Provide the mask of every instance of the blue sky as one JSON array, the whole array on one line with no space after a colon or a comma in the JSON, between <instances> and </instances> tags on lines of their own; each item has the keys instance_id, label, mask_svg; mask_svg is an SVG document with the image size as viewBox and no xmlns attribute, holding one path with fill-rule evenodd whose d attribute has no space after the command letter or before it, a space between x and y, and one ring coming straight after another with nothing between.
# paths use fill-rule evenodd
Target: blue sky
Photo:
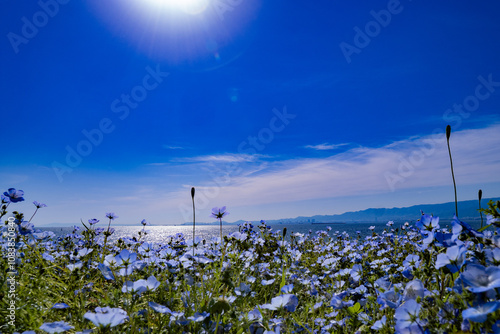
<instances>
[{"instance_id":1,"label":"blue sky","mask_svg":"<svg viewBox=\"0 0 500 334\"><path fill-rule=\"evenodd\" d=\"M269 219L337 213L374 207L392 207L454 201L444 129L448 123L452 126L452 144L459 200L475 199L480 187L485 197L500 196L500 63L497 58L500 51L500 3L493 1L323 1L191 0L182 6L174 0L98 1L55 0L23 1L4 0L0 23L2 39L0 96L2 103L3 144L0 168L0 186L25 190L26 201L10 208L32 212L34 199L49 205L40 212L35 225L58 223L74 224L115 211L119 224L138 224L143 217L153 224L177 224L191 219L190 187L197 187L197 220L208 221L211 207L226 205L231 214L227 221Z\"/></svg>"}]
</instances>

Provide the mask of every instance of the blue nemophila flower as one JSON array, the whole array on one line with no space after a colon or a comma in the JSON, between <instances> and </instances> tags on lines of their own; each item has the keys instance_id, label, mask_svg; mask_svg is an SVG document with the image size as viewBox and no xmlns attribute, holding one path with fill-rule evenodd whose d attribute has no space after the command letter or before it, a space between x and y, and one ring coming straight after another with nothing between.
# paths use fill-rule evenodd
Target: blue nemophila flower
<instances>
[{"instance_id":1,"label":"blue nemophila flower","mask_svg":"<svg viewBox=\"0 0 500 334\"><path fill-rule=\"evenodd\" d=\"M243 282L241 282L239 287L235 288L235 290L234 291L237 296L243 296L248 295L251 291L251 287Z\"/></svg>"},{"instance_id":2,"label":"blue nemophila flower","mask_svg":"<svg viewBox=\"0 0 500 334\"><path fill-rule=\"evenodd\" d=\"M381 319L376 321L371 327L371 329L375 330L379 330L383 328L385 325L387 320L385 314Z\"/></svg>"},{"instance_id":3,"label":"blue nemophila flower","mask_svg":"<svg viewBox=\"0 0 500 334\"><path fill-rule=\"evenodd\" d=\"M490 302L480 305L476 307L472 307L468 309L463 311L462 314L463 318L475 322L484 323L487 319L488 314L492 313L500 308L500 301L493 301L495 302Z\"/></svg>"},{"instance_id":4,"label":"blue nemophila flower","mask_svg":"<svg viewBox=\"0 0 500 334\"><path fill-rule=\"evenodd\" d=\"M34 225L31 223L27 221L24 221L19 224L19 233L22 235L26 235L30 234L34 232Z\"/></svg>"},{"instance_id":5,"label":"blue nemophila flower","mask_svg":"<svg viewBox=\"0 0 500 334\"><path fill-rule=\"evenodd\" d=\"M362 266L359 264L354 264L350 272L350 276L354 282L358 282L360 279L362 275Z\"/></svg>"},{"instance_id":6,"label":"blue nemophila flower","mask_svg":"<svg viewBox=\"0 0 500 334\"><path fill-rule=\"evenodd\" d=\"M42 203L40 203L36 201L33 202L33 203L37 209L47 207L47 205Z\"/></svg>"},{"instance_id":7,"label":"blue nemophila flower","mask_svg":"<svg viewBox=\"0 0 500 334\"><path fill-rule=\"evenodd\" d=\"M459 246L464 244L462 241L458 239L459 233L446 233L439 231L435 232L436 246L441 247L449 247L457 245ZM461 231L461 227L459 224L460 228L460 232Z\"/></svg>"},{"instance_id":8,"label":"blue nemophila flower","mask_svg":"<svg viewBox=\"0 0 500 334\"><path fill-rule=\"evenodd\" d=\"M383 289L381 290L386 291L390 289L392 285L392 284L388 279L387 277L381 277L375 281L375 285L380 289L378 290Z\"/></svg>"},{"instance_id":9,"label":"blue nemophila flower","mask_svg":"<svg viewBox=\"0 0 500 334\"><path fill-rule=\"evenodd\" d=\"M452 272L450 273L455 273L460 270L465 260L466 248L462 246L454 246L447 248L446 253L441 253L437 255L435 266L436 269L439 269L445 266Z\"/></svg>"},{"instance_id":10,"label":"blue nemophila flower","mask_svg":"<svg viewBox=\"0 0 500 334\"><path fill-rule=\"evenodd\" d=\"M422 251L427 249L432 242L434 241L435 233L436 232L423 230L422 229L421 233L423 237L422 245L419 247Z\"/></svg>"},{"instance_id":11,"label":"blue nemophila flower","mask_svg":"<svg viewBox=\"0 0 500 334\"><path fill-rule=\"evenodd\" d=\"M55 233L51 231L45 231L41 232L36 232L32 234L35 239L40 240L46 240L51 239L56 237Z\"/></svg>"},{"instance_id":12,"label":"blue nemophila flower","mask_svg":"<svg viewBox=\"0 0 500 334\"><path fill-rule=\"evenodd\" d=\"M154 250L154 244L152 243L147 242L143 242L139 247L137 250L139 253L144 255L145 254L150 252Z\"/></svg>"},{"instance_id":13,"label":"blue nemophila flower","mask_svg":"<svg viewBox=\"0 0 500 334\"><path fill-rule=\"evenodd\" d=\"M397 308L395 312L394 317L396 320L396 326L395 328L397 332L416 333L423 333L422 327L423 323L420 319L419 316L421 305L414 300L415 299L410 299Z\"/></svg>"},{"instance_id":14,"label":"blue nemophila flower","mask_svg":"<svg viewBox=\"0 0 500 334\"><path fill-rule=\"evenodd\" d=\"M127 276L131 274L135 269L140 270L146 265L144 261L137 260L137 253L132 253L126 249L123 249L120 253L115 256L110 254L105 257L104 265L109 266L114 266L119 269L116 275L123 276Z\"/></svg>"},{"instance_id":15,"label":"blue nemophila flower","mask_svg":"<svg viewBox=\"0 0 500 334\"><path fill-rule=\"evenodd\" d=\"M291 293L293 289L294 285L292 284L288 284L290 285L285 285L281 288L281 292L285 294Z\"/></svg>"},{"instance_id":16,"label":"blue nemophila flower","mask_svg":"<svg viewBox=\"0 0 500 334\"><path fill-rule=\"evenodd\" d=\"M313 306L313 310L316 310L322 307L323 303L322 301L319 302L314 304Z\"/></svg>"},{"instance_id":17,"label":"blue nemophila flower","mask_svg":"<svg viewBox=\"0 0 500 334\"><path fill-rule=\"evenodd\" d=\"M496 288L500 288L500 267L493 266L487 267L477 264L470 264L466 267L465 271L460 274L460 277L467 286L469 290L475 293L479 293L488 291Z\"/></svg>"},{"instance_id":18,"label":"blue nemophila flower","mask_svg":"<svg viewBox=\"0 0 500 334\"><path fill-rule=\"evenodd\" d=\"M270 304L265 304L261 305L262 310L263 309L276 310L282 308L290 312L294 312L296 308L298 305L298 299L295 295L291 294L285 294L272 298L272 299Z\"/></svg>"},{"instance_id":19,"label":"blue nemophila flower","mask_svg":"<svg viewBox=\"0 0 500 334\"><path fill-rule=\"evenodd\" d=\"M419 268L420 264L420 259L419 255L411 254L407 256L403 262L403 266L406 268Z\"/></svg>"},{"instance_id":20,"label":"blue nemophila flower","mask_svg":"<svg viewBox=\"0 0 500 334\"><path fill-rule=\"evenodd\" d=\"M351 300L347 301L343 301L344 296L345 298L346 293L345 291L341 293L336 295L333 295L329 305L335 309L340 309L352 306L353 304L354 306L354 301Z\"/></svg>"},{"instance_id":21,"label":"blue nemophila flower","mask_svg":"<svg viewBox=\"0 0 500 334\"><path fill-rule=\"evenodd\" d=\"M56 322L49 323L45 323L38 329L40 329L48 333L61 333L69 330L74 328L74 327L63 321L58 321Z\"/></svg>"},{"instance_id":22,"label":"blue nemophila flower","mask_svg":"<svg viewBox=\"0 0 500 334\"><path fill-rule=\"evenodd\" d=\"M55 260L54 256L53 256L49 253L48 252L44 252L41 257L47 261L52 262Z\"/></svg>"},{"instance_id":23,"label":"blue nemophila flower","mask_svg":"<svg viewBox=\"0 0 500 334\"><path fill-rule=\"evenodd\" d=\"M475 230L468 224L464 222L459 220L455 215L452 222L452 223L455 226L458 224L467 232L471 235L477 238L481 238L484 237L484 234ZM455 227L454 230L457 230L457 228Z\"/></svg>"},{"instance_id":24,"label":"blue nemophila flower","mask_svg":"<svg viewBox=\"0 0 500 334\"><path fill-rule=\"evenodd\" d=\"M134 282L129 281L125 282L122 288L122 292L134 292L140 294L148 290L154 291L160 284L160 283L154 276L150 276L147 280L141 279L138 280Z\"/></svg>"},{"instance_id":25,"label":"blue nemophila flower","mask_svg":"<svg viewBox=\"0 0 500 334\"><path fill-rule=\"evenodd\" d=\"M500 218L495 218L491 215L487 215L487 225L493 224L494 225L498 227L500 227Z\"/></svg>"},{"instance_id":26,"label":"blue nemophila flower","mask_svg":"<svg viewBox=\"0 0 500 334\"><path fill-rule=\"evenodd\" d=\"M75 263L71 263L66 266L70 271L74 271L74 270L82 268L83 264L81 261L79 261Z\"/></svg>"},{"instance_id":27,"label":"blue nemophila flower","mask_svg":"<svg viewBox=\"0 0 500 334\"><path fill-rule=\"evenodd\" d=\"M395 291L393 287L392 288L385 292L381 294L377 297L377 303L379 303L382 307L383 308L389 307L395 309L401 304L403 296L396 292Z\"/></svg>"},{"instance_id":28,"label":"blue nemophila flower","mask_svg":"<svg viewBox=\"0 0 500 334\"><path fill-rule=\"evenodd\" d=\"M3 195L0 195L1 203L1 204L5 204L10 203L10 198Z\"/></svg>"},{"instance_id":29,"label":"blue nemophila flower","mask_svg":"<svg viewBox=\"0 0 500 334\"><path fill-rule=\"evenodd\" d=\"M245 233L241 233L237 231L234 232L228 235L229 238L233 238L237 240L244 241L247 239L248 235Z\"/></svg>"},{"instance_id":30,"label":"blue nemophila flower","mask_svg":"<svg viewBox=\"0 0 500 334\"><path fill-rule=\"evenodd\" d=\"M105 230L105 228L102 228L98 227L100 228L95 228L95 233L98 235L104 232Z\"/></svg>"},{"instance_id":31,"label":"blue nemophila flower","mask_svg":"<svg viewBox=\"0 0 500 334\"><path fill-rule=\"evenodd\" d=\"M68 307L70 306L65 303L55 303L52 307L52 309L61 309L70 308Z\"/></svg>"},{"instance_id":32,"label":"blue nemophila flower","mask_svg":"<svg viewBox=\"0 0 500 334\"><path fill-rule=\"evenodd\" d=\"M83 257L91 253L94 250L91 248L85 248L87 247L80 249L77 254L78 254L79 257Z\"/></svg>"},{"instance_id":33,"label":"blue nemophila flower","mask_svg":"<svg viewBox=\"0 0 500 334\"><path fill-rule=\"evenodd\" d=\"M96 313L89 312L85 313L84 318L91 321L95 326L100 327L113 327L123 323L128 319L127 313L122 309L118 308L102 307L96 307Z\"/></svg>"},{"instance_id":34,"label":"blue nemophila flower","mask_svg":"<svg viewBox=\"0 0 500 334\"><path fill-rule=\"evenodd\" d=\"M106 217L110 219L110 220L114 220L115 219L119 217L114 214L116 213L106 213Z\"/></svg>"},{"instance_id":35,"label":"blue nemophila flower","mask_svg":"<svg viewBox=\"0 0 500 334\"><path fill-rule=\"evenodd\" d=\"M200 322L204 321L208 316L209 318L210 313L206 312L202 312L202 313L197 312L192 316L191 316L186 319L192 320L194 322Z\"/></svg>"},{"instance_id":36,"label":"blue nemophila flower","mask_svg":"<svg viewBox=\"0 0 500 334\"><path fill-rule=\"evenodd\" d=\"M270 284L274 283L275 279L272 279L268 280L263 280L262 279L261 284L265 286L268 285L272 285Z\"/></svg>"},{"instance_id":37,"label":"blue nemophila flower","mask_svg":"<svg viewBox=\"0 0 500 334\"><path fill-rule=\"evenodd\" d=\"M167 307L163 305L153 302L149 302L148 305L155 311L159 313L166 314L172 314L172 311Z\"/></svg>"},{"instance_id":38,"label":"blue nemophila flower","mask_svg":"<svg viewBox=\"0 0 500 334\"><path fill-rule=\"evenodd\" d=\"M144 218L141 222L142 225L145 226L149 226L150 224L151 223L147 222Z\"/></svg>"},{"instance_id":39,"label":"blue nemophila flower","mask_svg":"<svg viewBox=\"0 0 500 334\"><path fill-rule=\"evenodd\" d=\"M256 308L253 310L248 312L248 316L247 317L249 321L262 321L263 317L261 313L258 308Z\"/></svg>"},{"instance_id":40,"label":"blue nemophila flower","mask_svg":"<svg viewBox=\"0 0 500 334\"><path fill-rule=\"evenodd\" d=\"M20 190L16 190L15 188L9 188L8 191L3 193L6 199L13 203L24 201L23 195L24 197L24 191Z\"/></svg>"},{"instance_id":41,"label":"blue nemophila flower","mask_svg":"<svg viewBox=\"0 0 500 334\"><path fill-rule=\"evenodd\" d=\"M109 267L101 263L99 263L98 266L98 268L106 279L109 280L113 280L115 279L112 271Z\"/></svg>"},{"instance_id":42,"label":"blue nemophila flower","mask_svg":"<svg viewBox=\"0 0 500 334\"><path fill-rule=\"evenodd\" d=\"M211 217L218 219L222 219L223 217L228 215L230 213L226 211L226 206L224 206L220 208L216 207L215 206L212 210Z\"/></svg>"},{"instance_id":43,"label":"blue nemophila flower","mask_svg":"<svg viewBox=\"0 0 500 334\"><path fill-rule=\"evenodd\" d=\"M184 312L175 312L175 311L171 313L170 322L174 321L177 324L183 326L189 324L190 320L186 319L184 315Z\"/></svg>"},{"instance_id":44,"label":"blue nemophila flower","mask_svg":"<svg viewBox=\"0 0 500 334\"><path fill-rule=\"evenodd\" d=\"M94 225L98 223L99 221L98 219L92 218L94 219L89 219L88 222L90 225Z\"/></svg>"},{"instance_id":45,"label":"blue nemophila flower","mask_svg":"<svg viewBox=\"0 0 500 334\"><path fill-rule=\"evenodd\" d=\"M419 221L417 221L415 225L419 230L424 231L431 231L433 232L439 229L439 217L435 217L424 214Z\"/></svg>"},{"instance_id":46,"label":"blue nemophila flower","mask_svg":"<svg viewBox=\"0 0 500 334\"><path fill-rule=\"evenodd\" d=\"M494 265L499 265L500 263L500 248L495 248L493 249L485 249L484 252L488 261L489 262Z\"/></svg>"},{"instance_id":47,"label":"blue nemophila flower","mask_svg":"<svg viewBox=\"0 0 500 334\"><path fill-rule=\"evenodd\" d=\"M424 297L427 290L426 289L423 284L419 279L417 279L410 281L405 287L405 289L403 295L403 300L406 301L411 299L415 299L414 300L418 297L422 298Z\"/></svg>"}]
</instances>

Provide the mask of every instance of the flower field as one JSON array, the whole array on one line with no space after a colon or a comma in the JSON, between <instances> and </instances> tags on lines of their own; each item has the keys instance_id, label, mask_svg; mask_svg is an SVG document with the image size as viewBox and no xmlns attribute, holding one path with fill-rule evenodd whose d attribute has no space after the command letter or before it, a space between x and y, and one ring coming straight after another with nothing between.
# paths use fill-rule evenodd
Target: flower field
<instances>
[{"instance_id":1,"label":"flower field","mask_svg":"<svg viewBox=\"0 0 500 334\"><path fill-rule=\"evenodd\" d=\"M498 203L490 203L486 226L478 231L456 217L449 227L440 226L439 218L423 214L414 226L407 224L396 226L389 222L384 232L363 238L327 230L311 234L287 234L286 230L273 230L263 221L255 226L250 223L241 224L239 232L210 240L174 235L160 244L142 241L147 232L147 222L143 221L144 229L137 235L108 242L116 215L109 213L103 222L93 218L66 236L57 237L51 232L37 230L35 224L14 210L2 226L2 242L0 309L0 332L5 333L260 333L500 333L500 237ZM10 188L2 197L2 217L7 216L9 207L24 198L22 191ZM36 211L44 205L35 202ZM218 217L225 211L217 208Z\"/></svg>"}]
</instances>

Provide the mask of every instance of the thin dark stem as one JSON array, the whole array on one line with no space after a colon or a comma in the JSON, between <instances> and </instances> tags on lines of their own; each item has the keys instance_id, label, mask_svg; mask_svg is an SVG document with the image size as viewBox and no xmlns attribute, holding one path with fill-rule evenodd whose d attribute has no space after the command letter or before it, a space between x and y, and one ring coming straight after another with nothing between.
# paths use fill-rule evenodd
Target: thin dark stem
<instances>
[{"instance_id":1,"label":"thin dark stem","mask_svg":"<svg viewBox=\"0 0 500 334\"><path fill-rule=\"evenodd\" d=\"M109 235L109 231L111 222L112 219L110 217L107 230L105 234L104 242L103 247L103 252L101 260L101 262L104 262L104 259L107 246L107 240Z\"/></svg>"},{"instance_id":2,"label":"thin dark stem","mask_svg":"<svg viewBox=\"0 0 500 334\"><path fill-rule=\"evenodd\" d=\"M483 217L481 209L481 194L480 192L479 199L479 209L481 220L481 229L483 226Z\"/></svg>"},{"instance_id":3,"label":"thin dark stem","mask_svg":"<svg viewBox=\"0 0 500 334\"><path fill-rule=\"evenodd\" d=\"M38 209L37 207L35 211L29 220L28 222L32 222L31 221L37 212L38 210Z\"/></svg>"},{"instance_id":4,"label":"thin dark stem","mask_svg":"<svg viewBox=\"0 0 500 334\"><path fill-rule=\"evenodd\" d=\"M457 217L458 219L458 210L457 199L457 195L456 184L454 175L453 162L452 160L451 151L449 143L449 138L447 141L449 154L450 160L452 177L454 186L455 204L455 214Z\"/></svg>"},{"instance_id":5,"label":"thin dark stem","mask_svg":"<svg viewBox=\"0 0 500 334\"><path fill-rule=\"evenodd\" d=\"M221 218L219 218L220 222L220 232L221 244L222 246L222 222Z\"/></svg>"},{"instance_id":6,"label":"thin dark stem","mask_svg":"<svg viewBox=\"0 0 500 334\"><path fill-rule=\"evenodd\" d=\"M195 248L194 250L195 244L195 209L194 196L192 196L193 208L193 258L195 254ZM194 259L193 260L194 262Z\"/></svg>"}]
</instances>

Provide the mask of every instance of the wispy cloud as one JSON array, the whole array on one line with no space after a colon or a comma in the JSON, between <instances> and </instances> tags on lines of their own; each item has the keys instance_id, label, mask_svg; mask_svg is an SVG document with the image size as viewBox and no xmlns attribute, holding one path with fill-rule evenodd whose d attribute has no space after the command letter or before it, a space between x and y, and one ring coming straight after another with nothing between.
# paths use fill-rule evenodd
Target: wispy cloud
<instances>
[{"instance_id":1,"label":"wispy cloud","mask_svg":"<svg viewBox=\"0 0 500 334\"><path fill-rule=\"evenodd\" d=\"M377 148L354 148L336 155L321 159L310 159L300 158L277 162L270 162L259 173L227 175L225 184L218 184L210 180L198 188L201 193L213 194L206 196L207 207L219 203L229 203L233 206L247 206L298 201L314 199L389 193L393 191L450 185L450 171L448 154L444 134L437 139L433 136L414 137ZM500 182L500 159L500 125L496 124L487 128L460 131L452 134L451 143L455 166L455 175L458 182L463 185ZM186 190L182 190L183 197Z\"/></svg>"},{"instance_id":2,"label":"wispy cloud","mask_svg":"<svg viewBox=\"0 0 500 334\"><path fill-rule=\"evenodd\" d=\"M340 148L340 147L348 145L348 143L335 144L321 143L323 144L313 145L307 145L303 147L308 148L315 150L334 150Z\"/></svg>"},{"instance_id":3,"label":"wispy cloud","mask_svg":"<svg viewBox=\"0 0 500 334\"><path fill-rule=\"evenodd\" d=\"M167 144L161 146L165 149L174 150L185 149L184 147L171 145L165 145Z\"/></svg>"},{"instance_id":4,"label":"wispy cloud","mask_svg":"<svg viewBox=\"0 0 500 334\"><path fill-rule=\"evenodd\" d=\"M201 163L206 162L223 163L246 162L253 162L260 158L265 157L264 155L237 154L220 154L216 155L208 155L192 157L178 158L172 159L173 162L187 162L194 163L199 162Z\"/></svg>"}]
</instances>

